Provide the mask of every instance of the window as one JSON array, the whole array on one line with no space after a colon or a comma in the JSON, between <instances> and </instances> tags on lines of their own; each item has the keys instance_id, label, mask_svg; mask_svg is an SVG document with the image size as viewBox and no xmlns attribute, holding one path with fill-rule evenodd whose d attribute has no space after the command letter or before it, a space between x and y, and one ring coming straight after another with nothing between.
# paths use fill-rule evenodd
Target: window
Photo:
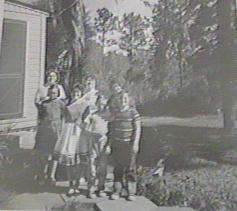
<instances>
[{"instance_id":1,"label":"window","mask_svg":"<svg viewBox=\"0 0 237 211\"><path fill-rule=\"evenodd\" d=\"M0 119L6 119L20 117L23 115L23 108L24 86L25 63L26 57L26 22L7 19L4 19L3 24L2 45L1 49L0 64Z\"/></svg>"}]
</instances>

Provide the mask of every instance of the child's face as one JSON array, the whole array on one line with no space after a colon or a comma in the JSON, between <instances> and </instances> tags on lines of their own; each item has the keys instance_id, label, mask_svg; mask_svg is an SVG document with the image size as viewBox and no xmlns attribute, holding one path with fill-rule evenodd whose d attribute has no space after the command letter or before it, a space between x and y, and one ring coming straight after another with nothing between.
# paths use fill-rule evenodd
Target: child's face
<instances>
[{"instance_id":1,"label":"child's face","mask_svg":"<svg viewBox=\"0 0 237 211\"><path fill-rule=\"evenodd\" d=\"M127 95L126 93L122 95L120 104L121 108L122 109L129 108L129 98L128 93Z\"/></svg>"},{"instance_id":2,"label":"child's face","mask_svg":"<svg viewBox=\"0 0 237 211\"><path fill-rule=\"evenodd\" d=\"M74 99L78 99L82 97L82 93L80 89L76 88L76 90L75 88L73 93Z\"/></svg>"},{"instance_id":3,"label":"child's face","mask_svg":"<svg viewBox=\"0 0 237 211\"><path fill-rule=\"evenodd\" d=\"M95 89L96 85L96 83L95 79L91 78L88 78L86 82L86 84L87 90L91 90Z\"/></svg>"},{"instance_id":4,"label":"child's face","mask_svg":"<svg viewBox=\"0 0 237 211\"><path fill-rule=\"evenodd\" d=\"M119 84L115 83L112 87L113 92L116 94L121 92L122 90L121 86Z\"/></svg>"},{"instance_id":5,"label":"child's face","mask_svg":"<svg viewBox=\"0 0 237 211\"><path fill-rule=\"evenodd\" d=\"M57 88L52 88L54 89L49 90L49 98L51 99L55 99L59 96L58 95L59 92Z\"/></svg>"},{"instance_id":6,"label":"child's face","mask_svg":"<svg viewBox=\"0 0 237 211\"><path fill-rule=\"evenodd\" d=\"M105 98L103 97L101 97L97 103L97 107L99 111L102 111L105 107L107 104L107 102Z\"/></svg>"},{"instance_id":7,"label":"child's face","mask_svg":"<svg viewBox=\"0 0 237 211\"><path fill-rule=\"evenodd\" d=\"M47 80L48 80L49 83L56 83L58 79L58 77L56 73L55 72L51 72L48 76Z\"/></svg>"}]
</instances>

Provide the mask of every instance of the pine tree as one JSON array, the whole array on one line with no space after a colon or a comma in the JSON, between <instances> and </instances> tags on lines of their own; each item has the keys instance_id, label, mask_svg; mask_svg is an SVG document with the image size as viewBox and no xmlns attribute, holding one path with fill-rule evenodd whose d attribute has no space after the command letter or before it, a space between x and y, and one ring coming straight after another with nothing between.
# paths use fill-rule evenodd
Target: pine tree
<instances>
[{"instance_id":1,"label":"pine tree","mask_svg":"<svg viewBox=\"0 0 237 211\"><path fill-rule=\"evenodd\" d=\"M116 27L117 17L112 14L114 13L110 12L107 8L97 9L97 16L95 17L94 26L96 38L96 42L101 46L101 53L102 51L101 60L101 68L100 72L101 76L101 80L106 80L105 56L106 56L107 53L106 50L108 47L113 45L116 44L116 41L109 36L110 35L116 30Z\"/></svg>"},{"instance_id":2,"label":"pine tree","mask_svg":"<svg viewBox=\"0 0 237 211\"><path fill-rule=\"evenodd\" d=\"M124 51L126 56L127 56L129 61L130 67L127 71L126 77L126 81L128 86L135 82L139 76L144 75L144 72L139 72L133 68L138 61L140 51L146 52L147 56L148 57L149 57L149 53L148 52L152 50L152 46L153 38L152 34L148 30L151 29L151 24L150 20L146 17L132 13L128 14L124 14L120 21L118 30L121 34L121 36L119 40L119 45L120 49ZM142 63L147 62L145 58L144 59Z\"/></svg>"}]
</instances>

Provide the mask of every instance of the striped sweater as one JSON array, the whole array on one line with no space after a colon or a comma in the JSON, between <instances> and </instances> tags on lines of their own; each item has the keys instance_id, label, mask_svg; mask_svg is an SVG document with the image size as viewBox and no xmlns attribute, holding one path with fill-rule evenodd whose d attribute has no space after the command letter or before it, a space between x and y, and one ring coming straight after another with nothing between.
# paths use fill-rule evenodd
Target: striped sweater
<instances>
[{"instance_id":1,"label":"striped sweater","mask_svg":"<svg viewBox=\"0 0 237 211\"><path fill-rule=\"evenodd\" d=\"M110 134L112 139L114 140L129 141L133 141L134 134L136 130L135 122L138 121L140 121L140 116L136 109L129 109L129 110L117 112L115 116L114 120L110 126L109 131Z\"/></svg>"}]
</instances>

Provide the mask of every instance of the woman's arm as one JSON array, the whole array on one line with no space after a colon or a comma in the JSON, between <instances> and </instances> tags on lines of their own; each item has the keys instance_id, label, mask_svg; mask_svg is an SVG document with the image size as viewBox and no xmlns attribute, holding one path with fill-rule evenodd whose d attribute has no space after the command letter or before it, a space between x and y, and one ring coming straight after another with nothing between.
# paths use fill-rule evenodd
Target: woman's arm
<instances>
[{"instance_id":1,"label":"woman's arm","mask_svg":"<svg viewBox=\"0 0 237 211\"><path fill-rule=\"evenodd\" d=\"M59 95L58 99L63 100L67 99L66 98L66 96L64 88L62 85L58 85L59 91L60 91L60 95Z\"/></svg>"},{"instance_id":2,"label":"woman's arm","mask_svg":"<svg viewBox=\"0 0 237 211\"><path fill-rule=\"evenodd\" d=\"M36 93L35 96L34 102L36 106L40 105L41 104L45 101L49 99L49 97L47 95L48 87L46 87L42 86L44 87L39 88Z\"/></svg>"},{"instance_id":3,"label":"woman's arm","mask_svg":"<svg viewBox=\"0 0 237 211\"><path fill-rule=\"evenodd\" d=\"M38 106L43 105L41 104L45 101L44 97L42 100L41 91L42 90L38 89L35 95L34 104L35 102L36 107L40 107Z\"/></svg>"},{"instance_id":4,"label":"woman's arm","mask_svg":"<svg viewBox=\"0 0 237 211\"><path fill-rule=\"evenodd\" d=\"M34 102L37 107L40 103L40 92L38 89L35 95Z\"/></svg>"}]
</instances>

